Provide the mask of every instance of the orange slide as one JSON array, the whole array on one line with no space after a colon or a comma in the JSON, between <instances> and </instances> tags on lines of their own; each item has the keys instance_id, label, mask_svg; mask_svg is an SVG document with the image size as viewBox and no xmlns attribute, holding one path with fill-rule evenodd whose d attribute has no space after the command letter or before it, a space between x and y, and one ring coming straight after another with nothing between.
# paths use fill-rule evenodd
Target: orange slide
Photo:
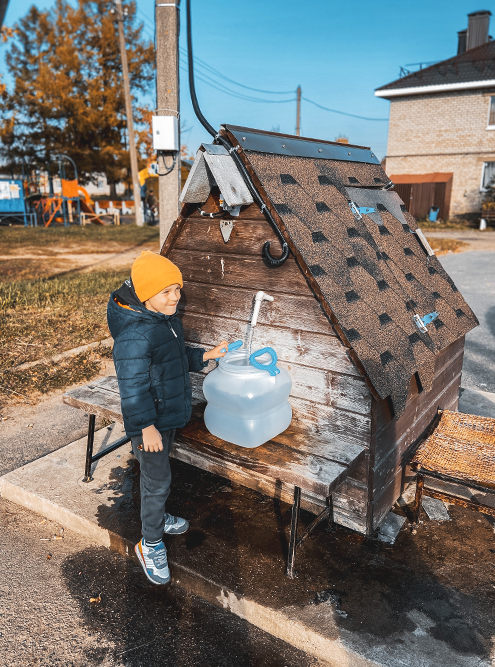
<instances>
[{"instance_id":1,"label":"orange slide","mask_svg":"<svg viewBox=\"0 0 495 667\"><path fill-rule=\"evenodd\" d=\"M81 210L91 216L91 222L97 224L104 225L105 223L96 215L95 211L92 207L94 203L87 191L83 186L79 185L76 179L69 181L62 179L62 195L69 198L78 198L79 196L80 202Z\"/></svg>"}]
</instances>

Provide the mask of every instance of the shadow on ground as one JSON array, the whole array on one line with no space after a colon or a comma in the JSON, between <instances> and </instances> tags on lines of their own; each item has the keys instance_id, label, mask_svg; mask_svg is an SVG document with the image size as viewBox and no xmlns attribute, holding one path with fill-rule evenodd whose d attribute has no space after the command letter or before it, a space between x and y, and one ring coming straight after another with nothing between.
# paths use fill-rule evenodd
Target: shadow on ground
<instances>
[{"instance_id":1,"label":"shadow on ground","mask_svg":"<svg viewBox=\"0 0 495 667\"><path fill-rule=\"evenodd\" d=\"M493 519L451 505L452 521L441 523L426 520L415 529L407 524L393 546L363 537L342 527L330 532L322 524L298 552L296 564L297 578L290 581L284 574L290 506L178 461L173 460L173 486L167 510L190 519L191 529L186 535L167 539L170 559L231 590L275 609L292 608L302 609L319 604L334 607L335 629L324 628L327 636L351 633L358 643L360 636L368 644L397 648L408 633L429 635L460 655L486 659L490 657L495 621L495 545ZM124 578L108 552L101 552L95 560L84 554L67 562L66 573L68 586L90 623L119 640L120 645L131 646L156 640L157 633L166 635L166 619L181 613L170 590L156 590L149 585L137 565L126 564ZM111 485L120 495L108 506L102 503L98 517L99 524L137 543L140 537L139 506L139 467L134 459L129 468L114 468ZM97 609L88 606L88 598L100 590L95 578L112 591L111 597ZM303 511L301 531L313 517ZM148 664L145 651L138 661L124 664ZM278 665L276 661L262 664Z\"/></svg>"}]
</instances>

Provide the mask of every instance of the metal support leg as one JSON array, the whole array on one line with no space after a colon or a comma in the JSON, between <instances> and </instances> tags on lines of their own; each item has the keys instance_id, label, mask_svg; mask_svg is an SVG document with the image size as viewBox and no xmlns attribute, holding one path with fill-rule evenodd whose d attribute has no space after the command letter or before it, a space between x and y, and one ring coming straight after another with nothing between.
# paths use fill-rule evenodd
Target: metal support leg
<instances>
[{"instance_id":1,"label":"metal support leg","mask_svg":"<svg viewBox=\"0 0 495 667\"><path fill-rule=\"evenodd\" d=\"M424 476L418 472L417 476L416 489L414 504L412 512L413 516L412 521L417 524L419 521L419 517L423 492L424 484Z\"/></svg>"},{"instance_id":2,"label":"metal support leg","mask_svg":"<svg viewBox=\"0 0 495 667\"><path fill-rule=\"evenodd\" d=\"M300 509L301 489L297 485L294 489L294 500L292 508L291 527L289 546L287 568L286 573L290 578L294 578L294 571L297 540L297 535L299 516Z\"/></svg>"},{"instance_id":3,"label":"metal support leg","mask_svg":"<svg viewBox=\"0 0 495 667\"><path fill-rule=\"evenodd\" d=\"M85 467L85 475L83 481L88 482L92 480L91 473L91 468L93 456L94 435L95 429L95 414L90 414L89 417L88 433L87 442L86 458Z\"/></svg>"}]
</instances>

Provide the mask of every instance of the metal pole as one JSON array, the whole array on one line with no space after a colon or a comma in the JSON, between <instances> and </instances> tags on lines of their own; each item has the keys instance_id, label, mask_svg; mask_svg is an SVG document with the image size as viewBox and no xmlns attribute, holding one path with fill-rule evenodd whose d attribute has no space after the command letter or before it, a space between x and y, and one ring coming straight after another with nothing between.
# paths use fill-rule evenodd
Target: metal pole
<instances>
[{"instance_id":1,"label":"metal pole","mask_svg":"<svg viewBox=\"0 0 495 667\"><path fill-rule=\"evenodd\" d=\"M119 34L119 42L122 65L126 114L132 179L135 208L135 220L137 225L141 227L144 223L141 208L141 204L140 189L138 171L138 164L133 123L132 107L127 59L124 34L122 4L120 0L115 0Z\"/></svg>"},{"instance_id":2,"label":"metal pole","mask_svg":"<svg viewBox=\"0 0 495 667\"><path fill-rule=\"evenodd\" d=\"M300 124L301 102L301 88L302 87L298 86L297 91L297 102L296 123L296 136L300 136Z\"/></svg>"},{"instance_id":3,"label":"metal pole","mask_svg":"<svg viewBox=\"0 0 495 667\"><path fill-rule=\"evenodd\" d=\"M294 578L294 570L296 553L297 543L297 538L299 515L300 510L301 488L296 486L294 489L294 499L292 509L291 522L290 537L288 555L288 559L286 573L290 578Z\"/></svg>"},{"instance_id":4,"label":"metal pole","mask_svg":"<svg viewBox=\"0 0 495 667\"><path fill-rule=\"evenodd\" d=\"M178 44L180 24L179 4L180 0L155 0L156 42L156 81L157 115L173 115L179 117L179 57ZM169 170L173 163L174 153L163 152L158 159L160 244L164 243L172 225L179 213L179 199L181 179L180 136L179 139L179 153L176 157L176 162L173 169Z\"/></svg>"}]
</instances>

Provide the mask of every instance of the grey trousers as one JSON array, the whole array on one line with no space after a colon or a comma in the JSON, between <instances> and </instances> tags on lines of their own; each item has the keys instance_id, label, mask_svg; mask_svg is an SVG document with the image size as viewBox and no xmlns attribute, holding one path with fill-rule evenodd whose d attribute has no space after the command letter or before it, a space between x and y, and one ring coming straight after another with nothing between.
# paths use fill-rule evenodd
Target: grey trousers
<instances>
[{"instance_id":1,"label":"grey trousers","mask_svg":"<svg viewBox=\"0 0 495 667\"><path fill-rule=\"evenodd\" d=\"M146 452L138 447L142 444L142 436L135 436L131 438L133 452L140 465L141 520L142 524L142 531L145 541L156 542L163 539L165 516L165 505L170 492L171 476L169 457L175 434L175 429L161 432L163 446L163 450L158 452Z\"/></svg>"}]
</instances>

